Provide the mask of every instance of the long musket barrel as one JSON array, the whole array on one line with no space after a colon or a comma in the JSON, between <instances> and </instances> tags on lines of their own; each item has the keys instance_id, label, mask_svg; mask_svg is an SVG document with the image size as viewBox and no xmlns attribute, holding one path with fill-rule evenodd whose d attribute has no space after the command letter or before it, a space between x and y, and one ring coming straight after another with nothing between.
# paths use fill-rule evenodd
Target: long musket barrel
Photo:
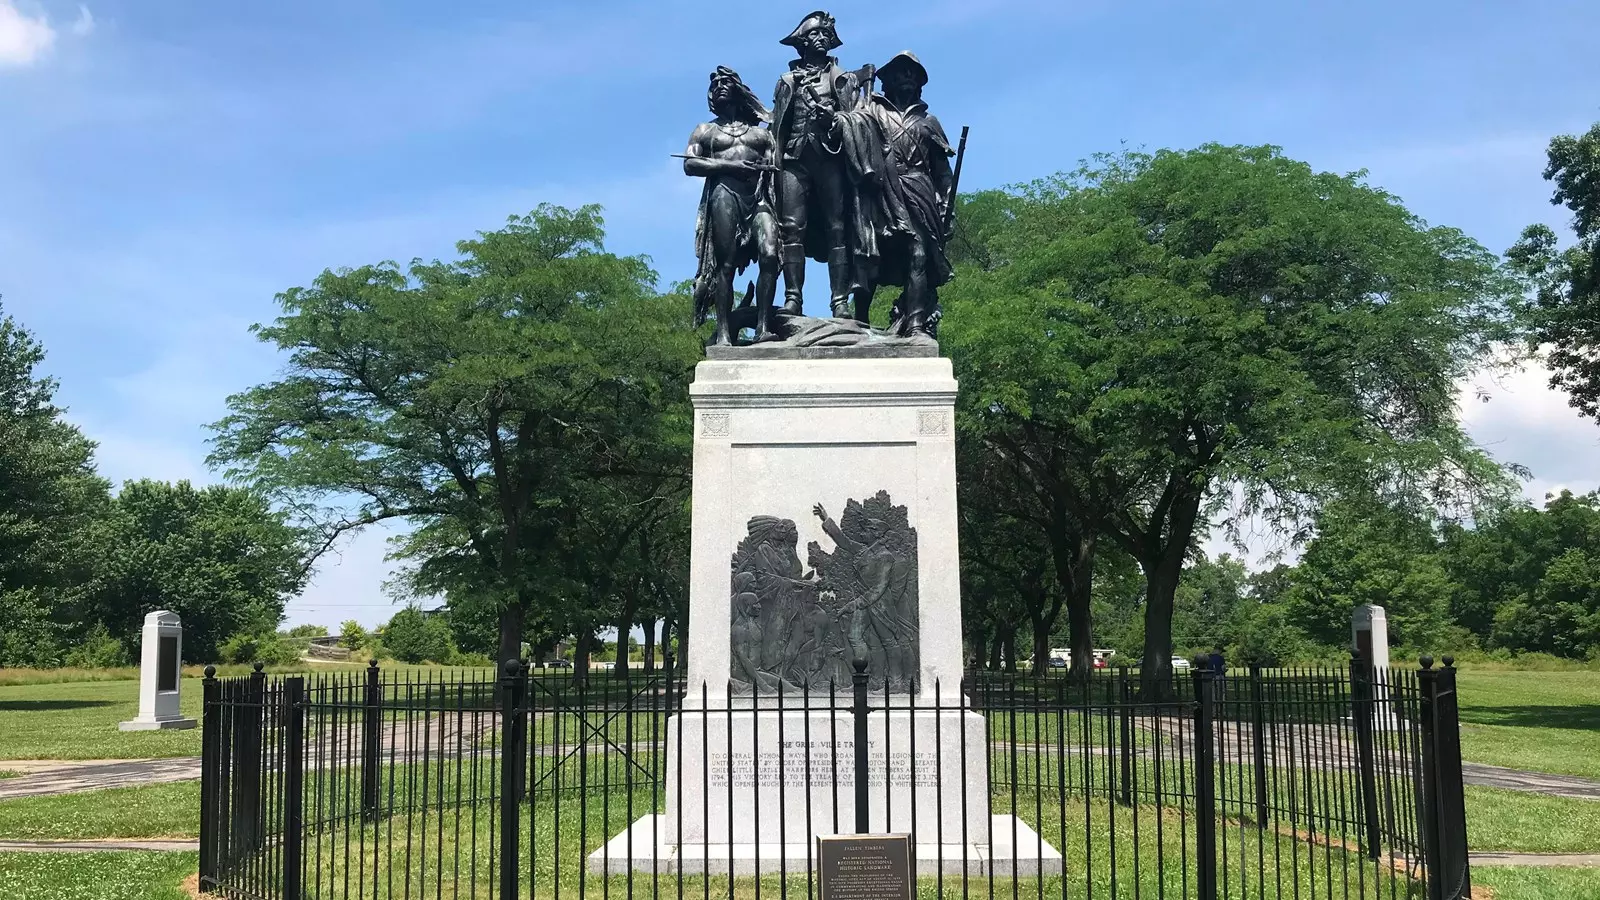
<instances>
[{"instance_id":1,"label":"long musket barrel","mask_svg":"<svg viewBox=\"0 0 1600 900\"><path fill-rule=\"evenodd\" d=\"M963 125L960 135L949 195L946 207L943 226L945 231L948 232L952 224L957 195L969 130L969 126Z\"/></svg>"}]
</instances>

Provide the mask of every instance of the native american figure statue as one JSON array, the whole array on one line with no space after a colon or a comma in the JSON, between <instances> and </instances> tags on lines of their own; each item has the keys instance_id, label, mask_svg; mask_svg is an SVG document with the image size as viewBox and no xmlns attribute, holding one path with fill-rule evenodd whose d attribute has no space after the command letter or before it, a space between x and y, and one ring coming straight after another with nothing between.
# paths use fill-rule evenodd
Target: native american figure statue
<instances>
[{"instance_id":1,"label":"native american figure statue","mask_svg":"<svg viewBox=\"0 0 1600 900\"><path fill-rule=\"evenodd\" d=\"M759 267L753 293L755 305L754 329L756 342L775 338L768 321L774 299L780 262L776 218L772 133L760 126L768 119L768 111L735 71L720 66L711 74L707 102L715 118L694 128L684 155L684 173L705 178L697 219L696 248L699 263L694 284L695 324L700 326L713 310L717 321L711 344L730 345L738 329L734 323L734 280L753 260Z\"/></svg>"}]
</instances>

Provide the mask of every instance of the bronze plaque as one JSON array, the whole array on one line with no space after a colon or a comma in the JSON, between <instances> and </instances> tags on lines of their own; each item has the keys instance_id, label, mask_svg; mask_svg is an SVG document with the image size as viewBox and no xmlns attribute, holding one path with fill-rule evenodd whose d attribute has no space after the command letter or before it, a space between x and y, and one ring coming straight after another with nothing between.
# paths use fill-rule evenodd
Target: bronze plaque
<instances>
[{"instance_id":1,"label":"bronze plaque","mask_svg":"<svg viewBox=\"0 0 1600 900\"><path fill-rule=\"evenodd\" d=\"M821 900L912 900L915 886L915 873L911 837L907 834L820 835L817 839Z\"/></svg>"},{"instance_id":2,"label":"bronze plaque","mask_svg":"<svg viewBox=\"0 0 1600 900\"><path fill-rule=\"evenodd\" d=\"M178 679L180 668L180 662L178 658L178 638L174 636L160 636L158 640L157 690L163 692L178 690Z\"/></svg>"}]
</instances>

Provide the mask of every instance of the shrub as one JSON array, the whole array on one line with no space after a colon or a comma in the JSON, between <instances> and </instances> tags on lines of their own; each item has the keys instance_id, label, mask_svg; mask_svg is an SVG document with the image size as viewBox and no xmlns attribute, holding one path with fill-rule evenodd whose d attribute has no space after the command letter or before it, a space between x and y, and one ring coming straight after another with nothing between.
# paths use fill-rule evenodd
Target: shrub
<instances>
[{"instance_id":1,"label":"shrub","mask_svg":"<svg viewBox=\"0 0 1600 900\"><path fill-rule=\"evenodd\" d=\"M299 660L299 652L294 643L274 632L251 631L238 633L224 641L219 647L221 662L237 664L259 662L269 665L291 665Z\"/></svg>"},{"instance_id":2,"label":"shrub","mask_svg":"<svg viewBox=\"0 0 1600 900\"><path fill-rule=\"evenodd\" d=\"M448 662L456 653L451 632L447 623L440 617L426 615L417 607L408 607L395 614L383 631L382 638L384 646L398 660L408 663L418 663L426 661Z\"/></svg>"},{"instance_id":3,"label":"shrub","mask_svg":"<svg viewBox=\"0 0 1600 900\"><path fill-rule=\"evenodd\" d=\"M65 656L65 666L89 669L107 668L128 665L128 654L123 644L111 635L103 623L94 623Z\"/></svg>"},{"instance_id":4,"label":"shrub","mask_svg":"<svg viewBox=\"0 0 1600 900\"><path fill-rule=\"evenodd\" d=\"M356 620L347 620L342 624L340 632L340 643L345 647L351 650L358 650L365 646L368 640L368 635L361 625Z\"/></svg>"}]
</instances>

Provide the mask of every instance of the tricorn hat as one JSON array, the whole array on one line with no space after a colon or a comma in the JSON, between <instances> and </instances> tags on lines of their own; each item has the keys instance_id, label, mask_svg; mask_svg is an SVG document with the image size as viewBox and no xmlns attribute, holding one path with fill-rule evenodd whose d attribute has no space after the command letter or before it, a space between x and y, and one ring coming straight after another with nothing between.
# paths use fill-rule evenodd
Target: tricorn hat
<instances>
[{"instance_id":1,"label":"tricorn hat","mask_svg":"<svg viewBox=\"0 0 1600 900\"><path fill-rule=\"evenodd\" d=\"M897 54L876 71L876 76L881 80L896 70L902 68L909 68L915 75L919 86L925 86L928 81L928 74L926 69L920 61L912 52L908 50Z\"/></svg>"},{"instance_id":2,"label":"tricorn hat","mask_svg":"<svg viewBox=\"0 0 1600 900\"><path fill-rule=\"evenodd\" d=\"M834 17L824 11L818 10L807 14L789 35L779 42L782 44L794 47L799 47L801 36L812 29L819 27L826 27L833 34L832 43L828 49L833 49L842 45L836 29Z\"/></svg>"}]
</instances>

